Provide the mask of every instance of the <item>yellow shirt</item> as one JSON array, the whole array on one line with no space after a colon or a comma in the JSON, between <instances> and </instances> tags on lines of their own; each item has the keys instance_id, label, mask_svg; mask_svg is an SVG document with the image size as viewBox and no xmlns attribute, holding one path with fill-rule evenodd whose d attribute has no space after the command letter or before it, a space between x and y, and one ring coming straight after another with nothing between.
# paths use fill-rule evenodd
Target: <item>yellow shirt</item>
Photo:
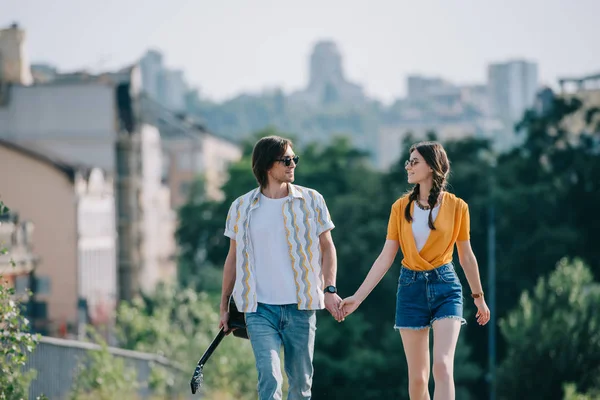
<instances>
[{"instance_id":1,"label":"yellow shirt","mask_svg":"<svg viewBox=\"0 0 600 400\"><path fill-rule=\"evenodd\" d=\"M404 257L401 263L408 269L419 271L429 270L439 267L452 261L454 246L457 241L470 240L470 223L468 205L463 200L448 192L443 192L442 199L437 217L434 221L435 230L431 230L430 234L420 253L417 249L412 231L411 223L407 221L404 215L405 208L408 203L408 195L404 196L396 201L392 207L388 227L387 239L398 241ZM411 205L411 215L413 215L415 205L413 201Z\"/></svg>"}]
</instances>

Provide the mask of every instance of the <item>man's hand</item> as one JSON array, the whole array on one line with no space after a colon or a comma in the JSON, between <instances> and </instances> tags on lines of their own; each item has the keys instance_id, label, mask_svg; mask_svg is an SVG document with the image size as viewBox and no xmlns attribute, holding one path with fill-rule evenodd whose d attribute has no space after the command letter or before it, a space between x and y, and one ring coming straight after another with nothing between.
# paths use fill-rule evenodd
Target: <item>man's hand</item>
<instances>
[{"instance_id":1,"label":"man's hand","mask_svg":"<svg viewBox=\"0 0 600 400\"><path fill-rule=\"evenodd\" d=\"M227 311L223 311L222 309L220 316L219 329L224 328L224 332L229 333L228 323L230 315L231 314Z\"/></svg>"},{"instance_id":2,"label":"man's hand","mask_svg":"<svg viewBox=\"0 0 600 400\"><path fill-rule=\"evenodd\" d=\"M349 296L341 301L339 305L340 311L343 317L345 317L351 314L352 313L360 306L361 302L354 296Z\"/></svg>"},{"instance_id":3,"label":"man's hand","mask_svg":"<svg viewBox=\"0 0 600 400\"><path fill-rule=\"evenodd\" d=\"M325 307L338 322L341 322L345 319L339 308L339 304L341 301L341 299L337 293L331 293L327 292L325 295Z\"/></svg>"}]
</instances>

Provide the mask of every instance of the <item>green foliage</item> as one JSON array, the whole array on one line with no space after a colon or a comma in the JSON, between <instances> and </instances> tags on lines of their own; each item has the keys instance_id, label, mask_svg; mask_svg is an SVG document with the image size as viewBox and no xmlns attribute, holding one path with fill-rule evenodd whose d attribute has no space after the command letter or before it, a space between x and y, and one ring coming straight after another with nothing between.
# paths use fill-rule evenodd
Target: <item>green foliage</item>
<instances>
[{"instance_id":1,"label":"green foliage","mask_svg":"<svg viewBox=\"0 0 600 400\"><path fill-rule=\"evenodd\" d=\"M117 318L118 335L122 348L157 354L166 357L178 366L177 374L162 369L153 376L151 387L156 393L175 394L189 390L189 381L197 362L218 331L219 315L218 297L211 298L206 292L199 293L189 288L183 289L170 286L161 286L156 289L154 295L135 299L131 304L122 303L119 308ZM211 393L227 394L237 399L251 399L255 390L256 374L254 370L254 361L249 342L232 336L227 336L210 359L204 369L204 389Z\"/></svg>"},{"instance_id":2,"label":"green foliage","mask_svg":"<svg viewBox=\"0 0 600 400\"><path fill-rule=\"evenodd\" d=\"M93 399L106 400L110 400L118 398L135 398L138 385L135 369L127 367L124 359L111 354L106 343L98 333L91 329L89 331L94 342L101 346L101 350L92 350L88 352L85 359L80 361L77 370L70 395L70 400L89 400Z\"/></svg>"},{"instance_id":3,"label":"green foliage","mask_svg":"<svg viewBox=\"0 0 600 400\"><path fill-rule=\"evenodd\" d=\"M339 104L335 89L330 87L325 94L322 106L315 108L291 101L280 90L270 94L263 94L259 96L247 95L242 95L221 104L205 101L199 101L192 105L188 111L206 123L209 130L219 133L236 140L244 139L250 137L253 133L264 129L268 126L276 127L278 131L293 132L302 132L304 136L298 138L302 144L337 133L342 132L357 137L364 137L366 132L376 132L379 122L383 120L381 106L375 102L358 107Z\"/></svg>"},{"instance_id":4,"label":"green foliage","mask_svg":"<svg viewBox=\"0 0 600 400\"><path fill-rule=\"evenodd\" d=\"M589 268L579 259L572 260L562 259L549 277L541 277L532 291L525 291L521 296L518 309L512 311L499 323L509 349L508 353L499 370L498 377L498 387L504 399L516 398L525 393L536 393L536 398L553 399L561 399L562 385L568 382L575 383L579 389L600 389L600 316L596 310L600 301L600 285L594 282Z\"/></svg>"},{"instance_id":5,"label":"green foliage","mask_svg":"<svg viewBox=\"0 0 600 400\"><path fill-rule=\"evenodd\" d=\"M593 392L585 394L582 394L578 392L575 384L565 384L564 389L565 395L563 400L600 400L600 389Z\"/></svg>"},{"instance_id":6,"label":"green foliage","mask_svg":"<svg viewBox=\"0 0 600 400\"><path fill-rule=\"evenodd\" d=\"M585 133L572 134L563 123L582 107L581 102L576 99L565 100L557 97L553 103L552 112L542 115L529 112L519 127L527 131L523 146L499 157L497 172L499 188L496 199L498 206L498 242L503 254L498 263L499 271L504 271L505 275L499 283L506 285L501 294L507 298L500 302L500 313L504 314L513 307L520 293L534 285L538 277L549 272L550 266L555 265L563 256L579 256L586 262L595 276L600 276L600 247L595 245L596 228L589 213L595 205L600 204L600 155L597 144L593 146L593 138ZM519 279L511 279L512 276L519 276Z\"/></svg>"},{"instance_id":7,"label":"green foliage","mask_svg":"<svg viewBox=\"0 0 600 400\"><path fill-rule=\"evenodd\" d=\"M489 294L487 238L489 209L493 204L496 211L497 317L502 318L518 305L521 293L534 287L540 276L546 276L562 257L578 257L586 263L592 276L600 279L600 248L596 243L596 226L593 211L600 202L600 157L597 122L598 110L575 99L565 99L557 97L546 114L527 113L517 129L524 135L521 147L495 155L489 142L472 138L443 142L452 163L448 189L468 202L471 219L471 243L479 264L484 289ZM342 120L352 125L366 122L369 118L327 105L320 114L301 126L290 125L289 131L308 132L294 149L302 158L296 173L296 183L317 189L324 195L336 226L333 235L338 254L338 287L342 296L349 295L358 287L383 245L391 204L408 189L403 162L408 156L408 146L420 139L408 134L404 141L404 153L386 174L368 169L368 155L354 149L349 139L330 138L330 132L339 128ZM319 321L315 358L315 396L354 395L357 391L375 397L372 391L397 398L405 398L405 362L402 356L383 362L389 354L401 355L399 336L391 330L399 255L396 264L359 309L356 315L339 325L323 313ZM228 239L222 235L229 204L238 196L255 187L249 159L255 137L244 143L244 158L230 169L231 179L224 187L225 199L222 203L190 202L181 211L178 241L182 247L182 281L202 290L215 290L220 284L218 275L228 250ZM480 368L487 365L488 327L481 329L473 323L474 305L466 300L465 307L469 323L461 335L456 357L457 394L460 386L468 389L472 398L483 398L488 390ZM591 133L569 131L567 122L583 110ZM308 137L327 126L327 145L306 144ZM498 335L498 361L507 357L512 345ZM538 364L535 376L547 376L554 371L551 363ZM578 356L594 361L595 355L581 348ZM259 132L257 137L278 132L271 129ZM459 267L458 272L464 286L467 280ZM352 129L338 129L355 138ZM284 109L289 113L292 106L283 101ZM277 121L269 121L274 126L287 126ZM461 383L464 371L471 371ZM392 112L384 118L395 120ZM516 377L525 380L523 374L514 373ZM571 379L582 389L580 381ZM377 126L369 121L365 126ZM467 398L463 391L459 398Z\"/></svg>"},{"instance_id":8,"label":"green foliage","mask_svg":"<svg viewBox=\"0 0 600 400\"><path fill-rule=\"evenodd\" d=\"M336 227L332 232L338 256L338 276L337 283L341 296L350 295L361 283L384 244L391 205L406 189L406 176L385 175L371 169L367 154L354 148L347 138L337 137L327 146L308 145L295 147L296 153L300 155L301 161L296 171L296 183L319 191L324 196ZM362 398L406 398L406 361L402 355L402 343L399 334L393 328L398 269L397 265L387 275L354 315L339 325L326 311L319 314L314 363L315 367L313 398L353 398L360 392ZM183 254L182 260L187 266L195 265L195 275L200 275L212 265L222 267L230 243L223 235L224 225L229 205L236 198L257 186L249 166L253 141L244 144L244 158L230 169L230 179L224 187L225 198L222 203L189 202L181 209L178 239L182 249L194 249ZM469 361L469 347L461 340L457 354L457 391L466 393L465 385L480 377L480 369ZM270 129L257 133L257 137L280 133ZM204 249L203 258L199 258L200 249Z\"/></svg>"},{"instance_id":9,"label":"green foliage","mask_svg":"<svg viewBox=\"0 0 600 400\"><path fill-rule=\"evenodd\" d=\"M35 348L39 339L37 335L29 333L29 322L22 313L22 306L15 297L14 289L8 287L0 273L0 400L16 400L28 398L28 385L35 375L35 371L21 372L27 361L28 356ZM10 211L0 200L0 216ZM0 244L1 254L8 254L8 250Z\"/></svg>"}]
</instances>

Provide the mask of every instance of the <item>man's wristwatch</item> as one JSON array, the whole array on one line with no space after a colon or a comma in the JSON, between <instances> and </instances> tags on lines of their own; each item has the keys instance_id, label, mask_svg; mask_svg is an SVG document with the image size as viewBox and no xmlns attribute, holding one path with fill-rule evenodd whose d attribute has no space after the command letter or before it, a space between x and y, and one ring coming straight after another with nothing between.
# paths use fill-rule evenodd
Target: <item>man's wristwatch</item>
<instances>
[{"instance_id":1,"label":"man's wristwatch","mask_svg":"<svg viewBox=\"0 0 600 400\"><path fill-rule=\"evenodd\" d=\"M334 294L337 293L337 290L335 286L331 285L328 286L324 288L324 290L325 293L330 293Z\"/></svg>"},{"instance_id":2,"label":"man's wristwatch","mask_svg":"<svg viewBox=\"0 0 600 400\"><path fill-rule=\"evenodd\" d=\"M471 296L472 298L476 298L483 297L484 295L484 293L482 292L480 293L472 293Z\"/></svg>"}]
</instances>

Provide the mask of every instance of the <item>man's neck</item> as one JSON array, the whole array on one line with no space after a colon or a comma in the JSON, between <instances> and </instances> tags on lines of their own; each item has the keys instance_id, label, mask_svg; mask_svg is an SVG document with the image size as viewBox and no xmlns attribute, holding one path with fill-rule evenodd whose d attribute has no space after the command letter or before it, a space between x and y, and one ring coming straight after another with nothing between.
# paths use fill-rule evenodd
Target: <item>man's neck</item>
<instances>
[{"instance_id":1,"label":"man's neck","mask_svg":"<svg viewBox=\"0 0 600 400\"><path fill-rule=\"evenodd\" d=\"M289 195L289 189L287 183L275 183L269 182L267 186L261 189L261 193L265 196L272 199L276 199L283 198Z\"/></svg>"}]
</instances>

